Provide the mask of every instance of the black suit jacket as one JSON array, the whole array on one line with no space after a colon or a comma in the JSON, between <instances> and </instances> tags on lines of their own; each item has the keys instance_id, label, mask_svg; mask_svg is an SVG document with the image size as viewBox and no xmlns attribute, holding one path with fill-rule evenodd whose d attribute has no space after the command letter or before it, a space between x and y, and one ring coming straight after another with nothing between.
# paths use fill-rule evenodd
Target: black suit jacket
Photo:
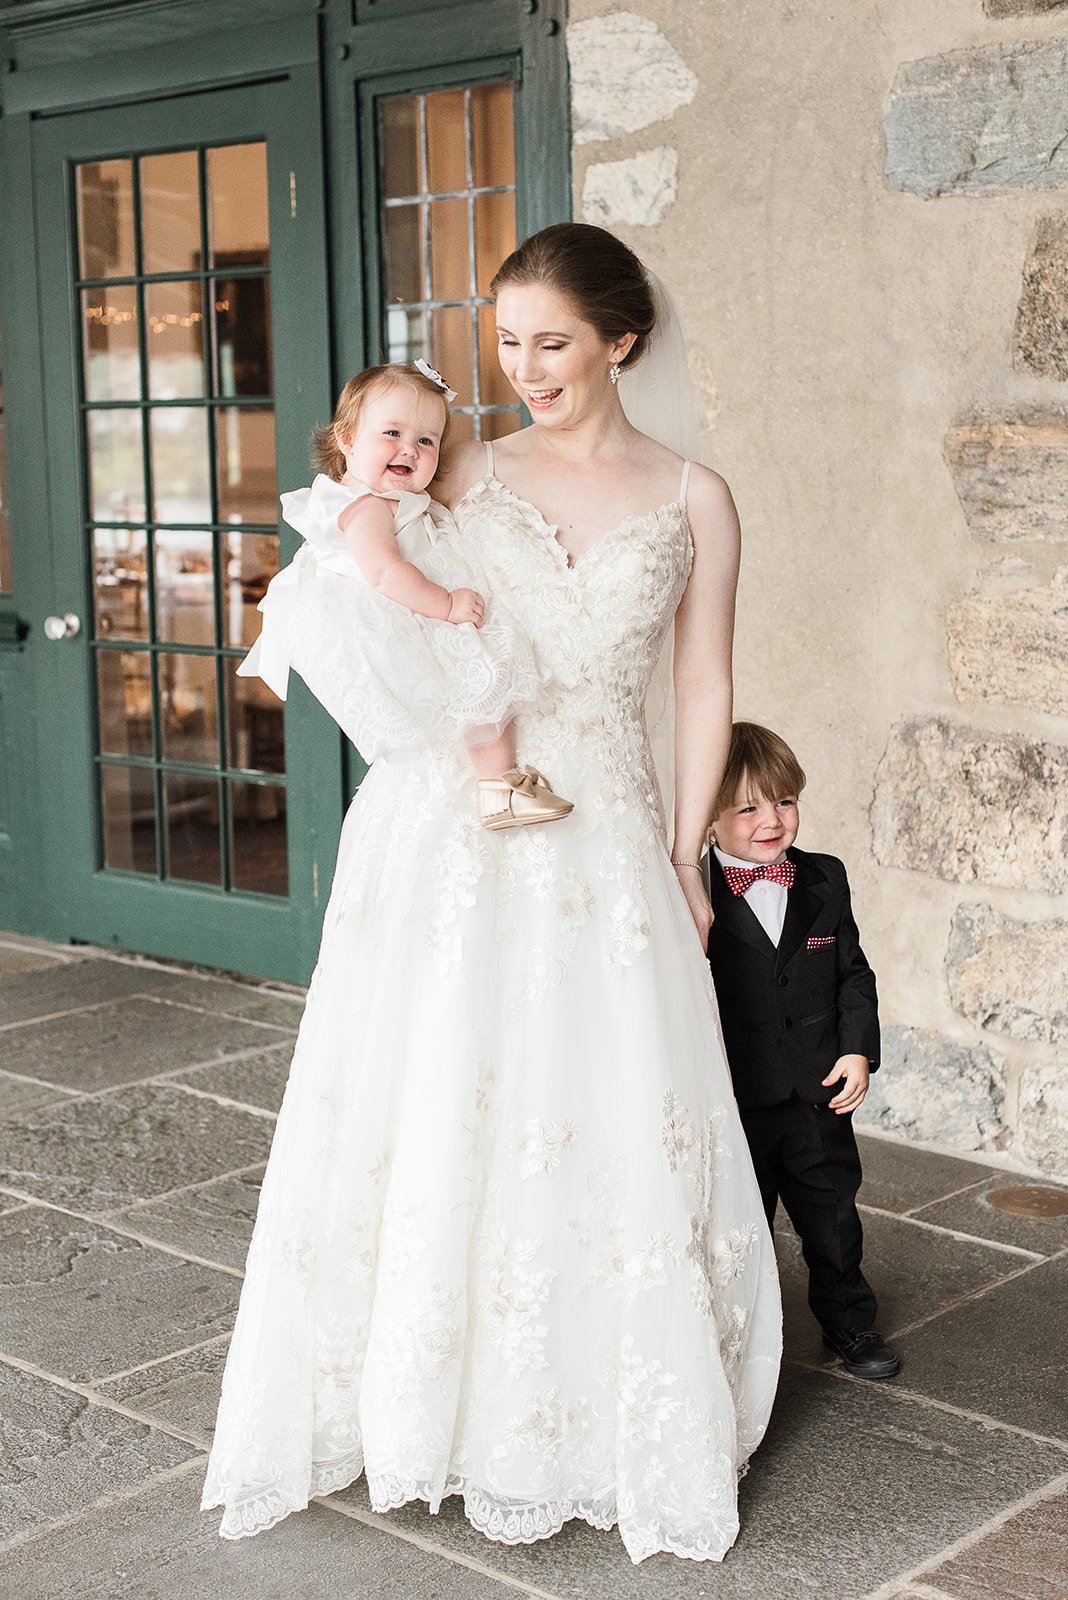
<instances>
[{"instance_id":1,"label":"black suit jacket","mask_svg":"<svg viewBox=\"0 0 1068 1600\"><path fill-rule=\"evenodd\" d=\"M836 857L791 849L787 852L798 872L789 894L780 945L774 946L744 898L731 893L715 854L710 855L711 898L714 916L707 952L719 1004L728 1059L739 1105L743 1108L779 1104L795 1090L806 1101L823 1104L841 1088L821 1084L840 1055L853 1052L866 1056L873 1071L878 1066L880 1042L875 977L862 951L852 911L845 867Z\"/></svg>"}]
</instances>

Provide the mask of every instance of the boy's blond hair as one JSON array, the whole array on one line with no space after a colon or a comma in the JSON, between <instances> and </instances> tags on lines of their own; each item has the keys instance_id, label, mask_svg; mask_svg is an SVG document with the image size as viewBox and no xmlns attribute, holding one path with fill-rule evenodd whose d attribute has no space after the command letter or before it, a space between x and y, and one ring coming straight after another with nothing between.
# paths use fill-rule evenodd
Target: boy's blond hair
<instances>
[{"instance_id":1,"label":"boy's blond hair","mask_svg":"<svg viewBox=\"0 0 1068 1600\"><path fill-rule=\"evenodd\" d=\"M739 794L760 795L774 802L799 795L806 783L805 774L792 750L778 734L753 722L740 721L733 724L728 759L713 811L715 818L736 804Z\"/></svg>"},{"instance_id":2,"label":"boy's blond hair","mask_svg":"<svg viewBox=\"0 0 1068 1600\"><path fill-rule=\"evenodd\" d=\"M440 443L443 448L450 418L449 405L441 388L413 367L395 363L388 363L368 368L348 380L339 397L332 422L329 426L316 428L313 433L311 463L315 470L337 481L342 479L346 470L346 461L339 442L339 435L351 438L357 428L362 410L374 393L383 392L401 382L433 396L441 402L444 420Z\"/></svg>"}]
</instances>

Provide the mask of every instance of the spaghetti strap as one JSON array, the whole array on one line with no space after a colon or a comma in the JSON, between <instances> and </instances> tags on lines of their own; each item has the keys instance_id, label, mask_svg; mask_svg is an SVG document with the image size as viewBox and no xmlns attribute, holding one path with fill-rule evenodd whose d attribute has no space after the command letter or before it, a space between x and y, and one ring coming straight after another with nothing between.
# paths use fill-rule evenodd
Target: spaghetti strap
<instances>
[{"instance_id":1,"label":"spaghetti strap","mask_svg":"<svg viewBox=\"0 0 1068 1600\"><path fill-rule=\"evenodd\" d=\"M494 476L494 467L492 443L489 439L485 443L487 472L489 476Z\"/></svg>"},{"instance_id":2,"label":"spaghetti strap","mask_svg":"<svg viewBox=\"0 0 1068 1600\"><path fill-rule=\"evenodd\" d=\"M678 499L678 503L685 508L688 483L692 462L690 459L685 460L682 472Z\"/></svg>"}]
</instances>

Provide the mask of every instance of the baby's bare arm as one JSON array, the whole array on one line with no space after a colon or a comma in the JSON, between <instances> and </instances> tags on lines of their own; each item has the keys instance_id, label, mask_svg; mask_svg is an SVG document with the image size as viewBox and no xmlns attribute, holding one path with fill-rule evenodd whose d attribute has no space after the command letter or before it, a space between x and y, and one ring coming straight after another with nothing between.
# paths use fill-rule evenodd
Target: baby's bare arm
<instances>
[{"instance_id":1,"label":"baby's bare arm","mask_svg":"<svg viewBox=\"0 0 1068 1600\"><path fill-rule=\"evenodd\" d=\"M474 621L469 603L459 600L467 591L452 592L426 578L416 567L401 556L396 540L393 502L366 495L347 506L338 521L351 553L366 580L380 593L417 614L445 621Z\"/></svg>"}]
</instances>

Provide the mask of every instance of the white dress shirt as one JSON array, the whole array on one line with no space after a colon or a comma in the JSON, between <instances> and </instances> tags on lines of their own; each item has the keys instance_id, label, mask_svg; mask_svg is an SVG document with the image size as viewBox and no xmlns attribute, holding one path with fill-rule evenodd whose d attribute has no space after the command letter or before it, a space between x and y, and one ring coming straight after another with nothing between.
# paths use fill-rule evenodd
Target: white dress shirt
<instances>
[{"instance_id":1,"label":"white dress shirt","mask_svg":"<svg viewBox=\"0 0 1068 1600\"><path fill-rule=\"evenodd\" d=\"M777 947L782 933L786 911L788 890L784 885L764 878L754 880L743 897L757 918L773 945ZM721 866L728 866L751 870L759 864L732 856L713 846L715 855ZM781 852L775 862L785 859L785 852Z\"/></svg>"}]
</instances>

